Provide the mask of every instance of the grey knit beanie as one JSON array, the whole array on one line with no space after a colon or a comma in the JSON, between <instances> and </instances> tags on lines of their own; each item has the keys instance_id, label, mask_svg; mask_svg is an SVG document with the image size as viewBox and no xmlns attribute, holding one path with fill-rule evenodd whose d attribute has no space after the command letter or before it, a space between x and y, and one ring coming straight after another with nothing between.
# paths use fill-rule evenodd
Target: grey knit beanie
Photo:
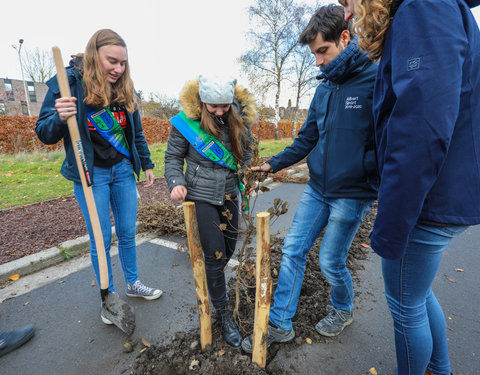
<instances>
[{"instance_id":1,"label":"grey knit beanie","mask_svg":"<svg viewBox=\"0 0 480 375\"><path fill-rule=\"evenodd\" d=\"M203 103L212 104L229 104L233 102L234 94L234 89L237 79L232 78L208 77L201 75L199 77L199 94L200 98Z\"/></svg>"}]
</instances>

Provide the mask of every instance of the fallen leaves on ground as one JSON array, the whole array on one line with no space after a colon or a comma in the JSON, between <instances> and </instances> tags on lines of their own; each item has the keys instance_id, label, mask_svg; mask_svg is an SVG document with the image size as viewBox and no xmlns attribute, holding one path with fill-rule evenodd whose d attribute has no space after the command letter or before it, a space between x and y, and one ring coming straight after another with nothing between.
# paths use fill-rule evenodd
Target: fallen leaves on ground
<instances>
[{"instance_id":1,"label":"fallen leaves on ground","mask_svg":"<svg viewBox=\"0 0 480 375\"><path fill-rule=\"evenodd\" d=\"M451 282L453 283L457 283L457 280L447 275L445 275L446 279Z\"/></svg>"},{"instance_id":2,"label":"fallen leaves on ground","mask_svg":"<svg viewBox=\"0 0 480 375\"><path fill-rule=\"evenodd\" d=\"M190 370L194 370L197 366L198 368L199 362L199 361L195 359L191 361L189 368Z\"/></svg>"}]
</instances>

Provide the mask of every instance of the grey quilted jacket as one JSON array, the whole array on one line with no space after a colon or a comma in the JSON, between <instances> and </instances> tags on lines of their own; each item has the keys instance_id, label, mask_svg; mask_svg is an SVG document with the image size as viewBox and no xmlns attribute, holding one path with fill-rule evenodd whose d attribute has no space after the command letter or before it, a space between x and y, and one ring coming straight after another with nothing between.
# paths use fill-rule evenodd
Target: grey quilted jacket
<instances>
[{"instance_id":1,"label":"grey quilted jacket","mask_svg":"<svg viewBox=\"0 0 480 375\"><path fill-rule=\"evenodd\" d=\"M239 191L237 174L229 168L217 164L199 154L176 128L172 126L165 154L165 176L170 192L176 185L184 185L187 189L186 200L203 201L215 205L223 205L226 193L234 197ZM245 146L242 167L249 163L253 152L250 147L252 136L250 127L256 120L256 110L253 98L246 90L236 85L235 90L235 98L233 107L241 116L242 121L248 126L248 146ZM198 95L198 81L187 82L182 92L180 101L185 112L189 118L197 119L196 112L199 102L195 95ZM217 139L231 154L233 149L228 132L228 125L220 127L221 131ZM186 168L184 172L184 161L186 161ZM192 105L194 110L192 113Z\"/></svg>"}]
</instances>

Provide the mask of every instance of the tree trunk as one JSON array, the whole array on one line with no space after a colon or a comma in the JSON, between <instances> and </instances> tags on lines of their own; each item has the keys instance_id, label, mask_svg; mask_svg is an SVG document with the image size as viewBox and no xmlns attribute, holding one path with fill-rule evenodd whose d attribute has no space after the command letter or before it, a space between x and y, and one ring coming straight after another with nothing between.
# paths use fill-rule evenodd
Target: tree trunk
<instances>
[{"instance_id":1,"label":"tree trunk","mask_svg":"<svg viewBox=\"0 0 480 375\"><path fill-rule=\"evenodd\" d=\"M293 121L292 132L292 136L291 134L292 139L295 139L296 135L297 119L299 107L300 97L300 88L298 88L297 93L296 102L295 113Z\"/></svg>"},{"instance_id":2,"label":"tree trunk","mask_svg":"<svg viewBox=\"0 0 480 375\"><path fill-rule=\"evenodd\" d=\"M275 111L274 130L274 136L277 141L280 138L279 135L278 125L280 120L279 108L280 88L280 82L278 82L277 87L277 91L275 97Z\"/></svg>"}]
</instances>

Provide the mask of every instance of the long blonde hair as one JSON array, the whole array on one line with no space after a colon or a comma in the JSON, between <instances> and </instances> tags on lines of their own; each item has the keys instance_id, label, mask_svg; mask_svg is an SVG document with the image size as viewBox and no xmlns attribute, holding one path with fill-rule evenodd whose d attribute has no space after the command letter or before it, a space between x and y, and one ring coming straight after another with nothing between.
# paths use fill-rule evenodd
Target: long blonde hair
<instances>
[{"instance_id":1,"label":"long blonde hair","mask_svg":"<svg viewBox=\"0 0 480 375\"><path fill-rule=\"evenodd\" d=\"M244 151L247 145L247 139L248 129L234 109L232 104L228 112L227 123L229 127L229 134L233 149L233 155L238 162L242 162ZM201 112L200 123L203 130L215 137L219 136L220 130L219 126L215 121L212 115L207 109L205 103L201 103Z\"/></svg>"},{"instance_id":2,"label":"long blonde hair","mask_svg":"<svg viewBox=\"0 0 480 375\"><path fill-rule=\"evenodd\" d=\"M392 5L392 0L356 0L356 10L357 18L353 28L359 37L359 47L368 53L369 58L373 60L378 60L381 58L385 41L391 22L390 10Z\"/></svg>"},{"instance_id":3,"label":"long blonde hair","mask_svg":"<svg viewBox=\"0 0 480 375\"><path fill-rule=\"evenodd\" d=\"M126 48L126 44L122 38L115 32L109 29L101 29L94 33L88 42L85 50L84 57L83 78L85 86L85 103L94 107L106 107L113 103L123 104L130 113L134 112L136 108L137 98L135 94L133 82L130 76L128 59L125 66L125 70L117 82L111 84L106 78L98 56L98 49L103 46L112 45L122 46Z\"/></svg>"}]
</instances>

